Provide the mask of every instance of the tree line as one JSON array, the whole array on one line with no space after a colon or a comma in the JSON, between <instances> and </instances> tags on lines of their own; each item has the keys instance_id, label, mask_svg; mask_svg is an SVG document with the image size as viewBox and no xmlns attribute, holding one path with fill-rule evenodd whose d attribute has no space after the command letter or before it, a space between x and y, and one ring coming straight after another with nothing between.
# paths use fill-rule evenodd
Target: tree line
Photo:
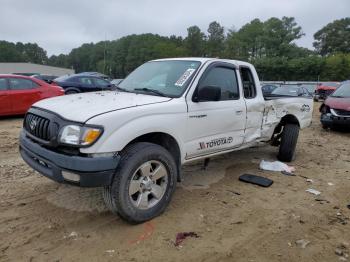
<instances>
[{"instance_id":1,"label":"tree line","mask_svg":"<svg viewBox=\"0 0 350 262\"><path fill-rule=\"evenodd\" d=\"M334 21L325 26L314 34L314 50L297 46L294 42L304 36L302 29L292 17L277 18L273 17L265 21L255 19L238 29L232 28L226 31L222 25L215 21L209 24L207 32L203 32L197 25L187 28L187 37L173 35L169 37L152 34L129 35L113 41L103 41L96 43L87 43L73 50L68 54L53 55L48 57L45 50L36 44L12 43L0 40L0 62L29 62L69 68L74 68L76 72L89 71L97 71L115 78L123 78L143 62L154 59L172 57L213 57L235 59L251 62L255 65L261 79L266 80L342 81L350 78L350 17Z\"/></svg>"}]
</instances>

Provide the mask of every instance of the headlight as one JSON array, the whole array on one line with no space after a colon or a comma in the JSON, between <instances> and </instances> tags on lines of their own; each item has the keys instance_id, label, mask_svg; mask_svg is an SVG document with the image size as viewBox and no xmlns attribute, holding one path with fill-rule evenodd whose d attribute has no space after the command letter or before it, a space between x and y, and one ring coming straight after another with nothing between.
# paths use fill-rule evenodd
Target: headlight
<instances>
[{"instance_id":1,"label":"headlight","mask_svg":"<svg viewBox=\"0 0 350 262\"><path fill-rule=\"evenodd\" d=\"M59 140L61 143L80 146L87 146L92 144L99 138L102 133L102 129L94 127L81 126L75 125L67 125L62 129L60 133Z\"/></svg>"}]
</instances>

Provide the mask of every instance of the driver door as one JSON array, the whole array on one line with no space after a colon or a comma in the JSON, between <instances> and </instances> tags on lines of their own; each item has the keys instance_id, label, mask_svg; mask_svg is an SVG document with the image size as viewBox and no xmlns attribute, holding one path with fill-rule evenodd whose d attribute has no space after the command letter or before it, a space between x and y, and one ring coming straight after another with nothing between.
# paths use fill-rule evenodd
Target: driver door
<instances>
[{"instance_id":1,"label":"driver door","mask_svg":"<svg viewBox=\"0 0 350 262\"><path fill-rule=\"evenodd\" d=\"M207 68L200 79L195 93L203 88L212 86L221 88L221 94L217 101L204 101L194 102L193 96L187 96L188 112L188 121L186 143L186 159L194 158L204 156L208 154L217 153L239 147L243 143L246 120L246 106L243 97L240 93L237 77L237 69L232 65L228 63L221 63L214 63Z\"/></svg>"}]
</instances>

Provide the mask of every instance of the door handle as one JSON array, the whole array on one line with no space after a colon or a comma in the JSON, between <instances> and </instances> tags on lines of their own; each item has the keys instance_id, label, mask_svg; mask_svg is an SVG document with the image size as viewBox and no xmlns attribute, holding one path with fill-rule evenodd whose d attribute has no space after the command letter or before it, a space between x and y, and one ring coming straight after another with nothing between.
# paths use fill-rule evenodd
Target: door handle
<instances>
[{"instance_id":1,"label":"door handle","mask_svg":"<svg viewBox=\"0 0 350 262\"><path fill-rule=\"evenodd\" d=\"M236 110L236 115L241 115L243 112L243 110L238 110L237 112Z\"/></svg>"}]
</instances>

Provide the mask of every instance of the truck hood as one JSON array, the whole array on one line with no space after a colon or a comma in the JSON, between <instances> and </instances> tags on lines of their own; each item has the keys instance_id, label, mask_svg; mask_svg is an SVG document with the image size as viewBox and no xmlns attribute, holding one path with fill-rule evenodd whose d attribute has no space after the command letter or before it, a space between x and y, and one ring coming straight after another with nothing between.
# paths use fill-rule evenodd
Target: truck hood
<instances>
[{"instance_id":1,"label":"truck hood","mask_svg":"<svg viewBox=\"0 0 350 262\"><path fill-rule=\"evenodd\" d=\"M114 91L102 91L104 92L85 93L81 94L67 95L43 100L34 104L33 107L41 108L55 113L66 119L79 122L84 122L93 117L107 112L150 104L166 102L171 100L171 98L150 95L130 93Z\"/></svg>"},{"instance_id":2,"label":"truck hood","mask_svg":"<svg viewBox=\"0 0 350 262\"><path fill-rule=\"evenodd\" d=\"M328 97L325 102L325 104L331 108L336 109L344 110L346 111L350 111L350 98L342 98L332 97Z\"/></svg>"}]
</instances>

